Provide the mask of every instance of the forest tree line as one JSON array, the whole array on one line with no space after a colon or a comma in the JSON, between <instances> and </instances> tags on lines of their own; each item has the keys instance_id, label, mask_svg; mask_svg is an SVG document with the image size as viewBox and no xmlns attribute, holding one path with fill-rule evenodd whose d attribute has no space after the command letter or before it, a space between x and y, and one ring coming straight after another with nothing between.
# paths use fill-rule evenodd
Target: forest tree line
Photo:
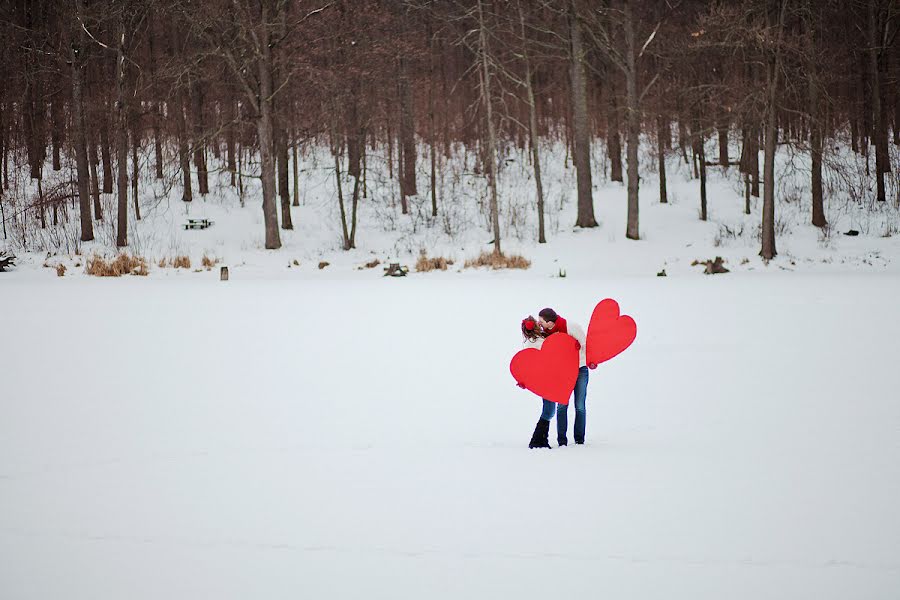
<instances>
[{"instance_id":1,"label":"forest tree line","mask_svg":"<svg viewBox=\"0 0 900 600\"><path fill-rule=\"evenodd\" d=\"M564 140L577 174L577 227L595 227L591 141L603 139L611 180L628 184L627 238L640 239L638 153L641 136L657 145L660 202L667 202L665 154L680 153L700 179L700 217L706 219L706 168L713 165L739 170L745 180L748 215L752 196L763 198L761 256L775 257L775 155L778 144L793 144L811 157L812 225L826 227L822 180L823 156L830 145L848 140L854 152L865 155L877 202L888 199L889 144L900 145L900 2L884 0L5 0L0 15L0 43L5 50L0 67L0 147L3 236L16 219L79 219L81 241L92 241L97 220L115 219L118 247L128 245L128 210L140 219L138 170L147 169L158 179L177 173L185 203L209 192L210 164L226 168L235 187L247 177L261 178L266 249L280 248L280 229L292 229L290 205L298 203L297 153L309 144L329 146L337 177L351 176L355 184L339 197L345 250L355 246L356 212L369 149L383 149L405 213L409 196L430 195L431 213L437 216L436 177L457 144L476 149L489 194L495 253L502 252L497 190L498 152L510 143L530 152L537 203L539 242L546 240L539 141ZM10 156L21 156L38 191L23 207L8 202ZM50 188L41 185L47 169L72 173ZM104 214L100 194L114 194L116 215ZM705 140L718 140L718 156L706 156ZM740 142L740 156L729 155L729 138ZM139 151L152 159L139 162Z\"/></svg>"}]
</instances>

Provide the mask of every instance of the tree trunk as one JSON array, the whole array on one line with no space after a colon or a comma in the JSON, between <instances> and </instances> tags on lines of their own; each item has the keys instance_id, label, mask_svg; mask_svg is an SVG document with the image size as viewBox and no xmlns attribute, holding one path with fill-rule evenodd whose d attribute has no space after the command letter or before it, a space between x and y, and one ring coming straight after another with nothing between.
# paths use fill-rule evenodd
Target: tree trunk
<instances>
[{"instance_id":1,"label":"tree trunk","mask_svg":"<svg viewBox=\"0 0 900 600\"><path fill-rule=\"evenodd\" d=\"M334 159L336 183L341 221L343 241L343 249L346 251L351 249L350 236L347 223L345 204L343 197L341 181L342 177L339 153L340 155L340 142L337 141L337 136L333 134L334 139L332 143L333 147L332 151Z\"/></svg>"},{"instance_id":2,"label":"tree trunk","mask_svg":"<svg viewBox=\"0 0 900 600\"><path fill-rule=\"evenodd\" d=\"M491 198L490 199L490 209L492 225L494 236L494 254L498 256L502 255L500 235L499 212L496 178L497 162L495 126L493 120L493 112L491 90L491 75L489 67L489 45L482 0L477 0L477 5L479 24L479 37L481 56L480 78L481 82L481 96L487 122L488 144L486 160Z\"/></svg>"},{"instance_id":3,"label":"tree trunk","mask_svg":"<svg viewBox=\"0 0 900 600\"><path fill-rule=\"evenodd\" d=\"M744 181L745 201L745 205L744 214L749 215L751 214L751 190L750 177L748 173L743 174Z\"/></svg>"},{"instance_id":4,"label":"tree trunk","mask_svg":"<svg viewBox=\"0 0 900 600\"><path fill-rule=\"evenodd\" d=\"M6 240L7 238L6 219L5 214L3 197L4 195L4 189L2 185L0 185L0 223L2 223L3 239ZM6 151L5 150L2 143L0 143L0 150ZM0 161L2 161L2 157L0 157Z\"/></svg>"},{"instance_id":5,"label":"tree trunk","mask_svg":"<svg viewBox=\"0 0 900 600\"><path fill-rule=\"evenodd\" d=\"M522 54L524 62L525 74L526 98L529 116L529 145L532 157L536 188L538 219L538 243L546 243L544 199L541 175L540 155L538 145L539 140L536 113L536 103L533 90L531 66L527 46L527 39L522 1L518 0L517 5L520 23L520 32L522 43Z\"/></svg>"},{"instance_id":6,"label":"tree trunk","mask_svg":"<svg viewBox=\"0 0 900 600\"><path fill-rule=\"evenodd\" d=\"M100 143L103 177L103 194L111 194L113 191L113 180L111 154L108 129L108 108L104 102L104 108L103 113L100 118Z\"/></svg>"},{"instance_id":7,"label":"tree trunk","mask_svg":"<svg viewBox=\"0 0 900 600\"><path fill-rule=\"evenodd\" d=\"M46 222L44 198L42 186L42 170L39 164L36 182L37 180L38 204L38 209L41 226L41 230L46 228Z\"/></svg>"},{"instance_id":8,"label":"tree trunk","mask_svg":"<svg viewBox=\"0 0 900 600\"><path fill-rule=\"evenodd\" d=\"M150 94L151 94L150 109L152 121L151 125L153 134L155 165L155 177L158 179L164 179L162 142L160 132L160 122L162 118L161 111L161 104L158 100L158 95L155 88L151 82ZM150 59L150 79L152 83L156 81L156 65L157 61L155 40L157 35L155 27L155 20L151 14L149 26L149 35L147 36Z\"/></svg>"},{"instance_id":9,"label":"tree trunk","mask_svg":"<svg viewBox=\"0 0 900 600\"><path fill-rule=\"evenodd\" d=\"M394 175L393 159L394 155L394 134L392 126L391 112L389 107L386 107L386 132L388 148L387 149L387 163L389 179L393 179Z\"/></svg>"},{"instance_id":10,"label":"tree trunk","mask_svg":"<svg viewBox=\"0 0 900 600\"><path fill-rule=\"evenodd\" d=\"M703 222L708 220L707 187L707 175L705 151L705 137L699 123L694 126L694 154L698 163L698 167L700 183L700 197L701 203L700 218Z\"/></svg>"},{"instance_id":11,"label":"tree trunk","mask_svg":"<svg viewBox=\"0 0 900 600\"><path fill-rule=\"evenodd\" d=\"M176 92L174 102L174 114L176 126L176 132L178 147L180 168L182 175L183 192L182 197L182 201L187 202L191 202L193 197L192 190L190 156L190 150L187 135L187 126L184 113L185 109L185 101L183 92L180 90Z\"/></svg>"},{"instance_id":12,"label":"tree trunk","mask_svg":"<svg viewBox=\"0 0 900 600\"><path fill-rule=\"evenodd\" d=\"M354 81L350 87L350 97L346 108L347 122L346 134L347 150L347 158L348 162L347 169L348 174L355 178L359 178L361 174L361 152L364 148L364 135L361 139L360 130L358 108L358 84Z\"/></svg>"},{"instance_id":13,"label":"tree trunk","mask_svg":"<svg viewBox=\"0 0 900 600\"><path fill-rule=\"evenodd\" d=\"M683 114L679 113L678 126L678 141L684 163L689 166L690 162L687 155L686 147L687 145L687 133L686 126L684 122Z\"/></svg>"},{"instance_id":14,"label":"tree trunk","mask_svg":"<svg viewBox=\"0 0 900 600\"><path fill-rule=\"evenodd\" d=\"M659 179L659 193L660 203L667 203L667 195L666 166L665 162L666 156L666 145L665 141L667 137L671 139L670 133L668 130L668 124L662 114L657 116L657 145L658 157Z\"/></svg>"},{"instance_id":15,"label":"tree trunk","mask_svg":"<svg viewBox=\"0 0 900 600\"><path fill-rule=\"evenodd\" d=\"M285 127L279 122L276 127L276 159L278 182L278 188L281 204L282 221L281 228L287 230L293 230L291 214L291 204L288 163L288 155L287 132Z\"/></svg>"},{"instance_id":16,"label":"tree trunk","mask_svg":"<svg viewBox=\"0 0 900 600\"><path fill-rule=\"evenodd\" d=\"M119 16L117 39L116 79L117 85L116 118L117 185L118 189L117 222L117 236L116 243L117 247L123 247L127 245L127 232L128 220L127 216L128 160L127 152L128 148L128 129L126 105L125 80L125 55L124 46L125 28L124 15Z\"/></svg>"},{"instance_id":17,"label":"tree trunk","mask_svg":"<svg viewBox=\"0 0 900 600\"><path fill-rule=\"evenodd\" d=\"M762 246L760 254L766 261L777 256L775 234L775 159L777 139L777 98L781 65L781 44L783 35L785 12L788 0L781 0L777 25L777 39L774 51L768 58L767 65L767 89L766 124L764 169L764 188L762 226Z\"/></svg>"},{"instance_id":18,"label":"tree trunk","mask_svg":"<svg viewBox=\"0 0 900 600\"><path fill-rule=\"evenodd\" d=\"M759 126L755 124L751 127L750 134L749 165L749 173L752 179L751 186L751 195L756 198L760 198L760 180L759 157Z\"/></svg>"},{"instance_id":19,"label":"tree trunk","mask_svg":"<svg viewBox=\"0 0 900 600\"><path fill-rule=\"evenodd\" d=\"M718 138L719 160L720 165L724 170L728 170L729 166L728 136L729 130L729 126L727 122L719 124L717 128Z\"/></svg>"},{"instance_id":20,"label":"tree trunk","mask_svg":"<svg viewBox=\"0 0 900 600\"><path fill-rule=\"evenodd\" d=\"M131 177L132 193L136 220L141 220L141 216L138 191L139 173L139 169L138 150L140 142L136 128L132 128L132 179Z\"/></svg>"},{"instance_id":21,"label":"tree trunk","mask_svg":"<svg viewBox=\"0 0 900 600\"><path fill-rule=\"evenodd\" d=\"M574 161L576 169L578 202L576 227L594 227L598 225L594 214L590 157L590 127L588 115L585 64L585 52L582 41L581 20L574 0L569 1L569 15L571 39L571 76L574 130Z\"/></svg>"},{"instance_id":22,"label":"tree trunk","mask_svg":"<svg viewBox=\"0 0 900 600\"><path fill-rule=\"evenodd\" d=\"M354 183L352 195L351 220L351 226L349 240L349 246L351 249L355 248L355 238L357 226L357 214L360 186L360 177L356 176L354 179Z\"/></svg>"},{"instance_id":23,"label":"tree trunk","mask_svg":"<svg viewBox=\"0 0 900 600\"><path fill-rule=\"evenodd\" d=\"M2 174L0 174L2 181L0 181L0 188L4 189L8 189L9 186L8 181L8 146L5 119L5 116L9 109L4 110L0 107L0 162L2 162Z\"/></svg>"},{"instance_id":24,"label":"tree trunk","mask_svg":"<svg viewBox=\"0 0 900 600\"><path fill-rule=\"evenodd\" d=\"M893 141L894 145L900 146L900 59L894 61L895 74L894 79L894 96L893 119Z\"/></svg>"},{"instance_id":25,"label":"tree trunk","mask_svg":"<svg viewBox=\"0 0 900 600\"><path fill-rule=\"evenodd\" d=\"M433 39L432 22L430 18L427 22L427 31L429 62L429 84L428 107L429 129L430 173L430 191L432 206L431 217L437 217L436 164L436 137L435 114L435 77Z\"/></svg>"},{"instance_id":26,"label":"tree trunk","mask_svg":"<svg viewBox=\"0 0 900 600\"><path fill-rule=\"evenodd\" d=\"M50 106L51 122L52 165L52 170L57 171L61 170L60 149L63 142L64 121L62 111L61 93L57 93L53 95Z\"/></svg>"},{"instance_id":27,"label":"tree trunk","mask_svg":"<svg viewBox=\"0 0 900 600\"><path fill-rule=\"evenodd\" d=\"M399 60L400 75L399 82L400 104L400 142L402 149L403 162L402 169L401 193L404 198L417 195L416 178L416 152L414 132L413 109L413 102L408 70L407 59L401 56Z\"/></svg>"},{"instance_id":28,"label":"tree trunk","mask_svg":"<svg viewBox=\"0 0 900 600\"><path fill-rule=\"evenodd\" d=\"M258 97L259 113L257 120L257 130L261 160L261 171L265 233L265 249L277 249L281 247L275 194L275 166L273 156L273 132L272 97L274 92L271 78L272 70L272 59L267 4L263 3L261 13L260 40L258 50L261 56L258 60L258 69L259 91Z\"/></svg>"},{"instance_id":29,"label":"tree trunk","mask_svg":"<svg viewBox=\"0 0 900 600\"><path fill-rule=\"evenodd\" d=\"M152 116L153 120L152 124L154 140L155 168L155 177L158 179L164 179L163 162L163 155L160 131L160 104L155 101L152 110Z\"/></svg>"},{"instance_id":30,"label":"tree trunk","mask_svg":"<svg viewBox=\"0 0 900 600\"><path fill-rule=\"evenodd\" d=\"M884 174L889 171L889 165L887 153L887 137L883 122L880 73L878 58L881 46L881 42L879 33L880 29L877 12L877 0L868 0L869 66L870 72L873 125L873 132L876 154L876 166L875 171L877 195L877 199L880 203L886 200L885 180Z\"/></svg>"},{"instance_id":31,"label":"tree trunk","mask_svg":"<svg viewBox=\"0 0 900 600\"><path fill-rule=\"evenodd\" d=\"M93 198L94 218L101 221L103 220L103 212L100 197L100 185L97 168L99 163L99 158L97 152L96 134L90 141L90 158L89 162L91 186L91 193Z\"/></svg>"},{"instance_id":32,"label":"tree trunk","mask_svg":"<svg viewBox=\"0 0 900 600\"><path fill-rule=\"evenodd\" d=\"M639 240L639 173L638 150L640 131L640 108L637 87L636 47L632 9L632 2L626 1L623 5L626 47L626 74L627 124L627 148L628 199L626 237L633 240Z\"/></svg>"},{"instance_id":33,"label":"tree trunk","mask_svg":"<svg viewBox=\"0 0 900 600\"><path fill-rule=\"evenodd\" d=\"M806 6L807 24L807 75L809 79L809 109L811 162L812 225L819 227L823 227L827 224L824 211L822 176L823 128L820 115L817 47L813 14L814 9L812 0L807 0Z\"/></svg>"},{"instance_id":34,"label":"tree trunk","mask_svg":"<svg viewBox=\"0 0 900 600\"><path fill-rule=\"evenodd\" d=\"M293 207L300 207L299 196L299 162L298 143L296 139L291 143L292 153L292 163L293 185Z\"/></svg>"},{"instance_id":35,"label":"tree trunk","mask_svg":"<svg viewBox=\"0 0 900 600\"><path fill-rule=\"evenodd\" d=\"M607 129L607 144L608 154L610 161L610 181L623 182L623 173L622 162L618 97L612 75L608 81Z\"/></svg>"},{"instance_id":36,"label":"tree trunk","mask_svg":"<svg viewBox=\"0 0 900 600\"><path fill-rule=\"evenodd\" d=\"M226 102L225 118L228 120L225 126L226 134L226 154L227 168L230 173L230 184L233 188L236 184L236 174L235 143L235 134L236 108L234 100L229 98Z\"/></svg>"},{"instance_id":37,"label":"tree trunk","mask_svg":"<svg viewBox=\"0 0 900 600\"><path fill-rule=\"evenodd\" d=\"M91 241L94 237L91 214L90 183L83 99L83 86L82 71L83 65L81 60L82 48L77 42L73 42L69 49L72 85L72 114L74 134L72 142L75 149L81 232L81 242ZM80 7L81 0L76 1L76 12Z\"/></svg>"},{"instance_id":38,"label":"tree trunk","mask_svg":"<svg viewBox=\"0 0 900 600\"><path fill-rule=\"evenodd\" d=\"M195 82L191 91L193 138L193 152L194 164L197 170L198 190L202 197L209 193L207 165L205 155L205 127L203 115L203 94L202 87Z\"/></svg>"}]
</instances>

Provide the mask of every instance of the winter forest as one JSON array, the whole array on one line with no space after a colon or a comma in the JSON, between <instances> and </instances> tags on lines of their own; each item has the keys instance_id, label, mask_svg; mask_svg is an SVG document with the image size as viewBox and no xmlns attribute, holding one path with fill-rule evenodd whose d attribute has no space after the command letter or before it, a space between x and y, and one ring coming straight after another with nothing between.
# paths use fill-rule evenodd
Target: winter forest
<instances>
[{"instance_id":1,"label":"winter forest","mask_svg":"<svg viewBox=\"0 0 900 600\"><path fill-rule=\"evenodd\" d=\"M333 187L331 216L344 250L358 247L357 230L375 215L360 215L360 204L389 201L405 220L415 210L427 224L442 223L448 234L461 227L455 182L464 174L477 195L477 219L499 257L509 236L545 243L563 192L577 208L572 225L590 229L606 219L597 182L619 182L628 191L624 222L609 223L631 240L642 239L640 188L652 202L667 203L672 169L683 169L693 183L679 199L696 207L698 220L708 219L707 181L712 171L728 180L746 215L753 214L760 255L767 260L777 256L779 236L791 235L788 219L817 227L828 237L833 220L847 213L881 224L864 233L890 237L900 226L897 210L900 103L900 7L889 0L820 1L790 0L603 2L526 0L260 1L5 1L0 21L4 52L0 106L3 242L22 251L73 253L97 238L110 247L129 248L142 219L177 201L189 203L231 194L260 214L264 248L280 249L284 230L293 230L304 190L325 180ZM573 190L560 190L542 174L561 167L571 172ZM529 186L510 189L509 179L526 179ZM314 155L317 170L300 163Z\"/></svg>"},{"instance_id":2,"label":"winter forest","mask_svg":"<svg viewBox=\"0 0 900 600\"><path fill-rule=\"evenodd\" d=\"M0 597L4 600L298 600L492 600L512 598L659 600L896 600L900 589L900 414L896 373L900 284L900 0L0 0Z\"/></svg>"}]
</instances>

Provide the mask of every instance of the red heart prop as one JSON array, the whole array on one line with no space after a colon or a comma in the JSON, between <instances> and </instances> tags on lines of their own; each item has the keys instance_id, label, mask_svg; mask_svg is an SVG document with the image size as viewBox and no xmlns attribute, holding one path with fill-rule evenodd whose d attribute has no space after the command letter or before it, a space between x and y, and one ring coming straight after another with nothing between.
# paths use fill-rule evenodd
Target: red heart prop
<instances>
[{"instance_id":1,"label":"red heart prop","mask_svg":"<svg viewBox=\"0 0 900 600\"><path fill-rule=\"evenodd\" d=\"M540 397L567 406L578 376L579 354L575 338L566 334L558 333L550 336L543 343L541 349L529 348L519 351L511 360L510 371L517 382Z\"/></svg>"},{"instance_id":2,"label":"red heart prop","mask_svg":"<svg viewBox=\"0 0 900 600\"><path fill-rule=\"evenodd\" d=\"M604 299L595 308L592 314L586 339L586 363L589 365L602 363L614 357L622 352L632 344L636 337L637 330L635 321L629 316L621 315L618 303L612 299Z\"/></svg>"}]
</instances>

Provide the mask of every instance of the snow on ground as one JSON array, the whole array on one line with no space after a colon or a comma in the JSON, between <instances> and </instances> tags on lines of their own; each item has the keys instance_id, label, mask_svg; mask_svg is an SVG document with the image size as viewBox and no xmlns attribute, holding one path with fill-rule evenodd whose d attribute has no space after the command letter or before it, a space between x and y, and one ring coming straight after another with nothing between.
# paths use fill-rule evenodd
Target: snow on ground
<instances>
[{"instance_id":1,"label":"snow on ground","mask_svg":"<svg viewBox=\"0 0 900 600\"><path fill-rule=\"evenodd\" d=\"M502 274L466 277L451 273L396 279L213 282L202 277L40 280L20 272L2 283L0 301L0 596L5 599L448 598L597 597L645 599L894 599L900 589L900 470L900 404L896 403L895 342L900 336L896 310L900 279L893 274L755 272L709 277L620 276L555 278ZM507 362L520 345L518 319L548 304L583 324L597 299L614 296L639 325L638 340L626 353L591 373L586 446L530 451L526 447L540 408L537 398L513 385Z\"/></svg>"},{"instance_id":2,"label":"snow on ground","mask_svg":"<svg viewBox=\"0 0 900 600\"><path fill-rule=\"evenodd\" d=\"M504 249L534 261L528 271L459 270L462 262L490 248L484 180L461 149L441 170L438 219L431 220L426 171L409 215L401 215L397 190L377 152L369 155L369 197L361 201L357 250L343 252L331 159L320 149L304 156L301 206L292 209L296 230L282 233L283 249L264 251L258 188L248 180L245 207L221 174L207 198L184 206L178 189L142 180L144 219L131 225L129 250L149 259L147 278L95 279L82 273L87 255L114 252L112 222L97 227L97 241L74 251L75 230L30 229L28 249L13 238L5 243L20 256L18 268L0 275L0 593L2 599L409 598L603 597L645 599L895 599L900 588L900 470L900 418L892 349L900 330L895 314L900 281L900 213L891 201L880 207L857 182L865 167L858 157L837 154L826 176L828 231L811 228L803 157L780 150L778 258L765 265L758 256L759 200L745 217L739 180L711 168L708 223L699 221L698 183L674 154L669 161L670 205L659 204L653 155L642 156L641 241L625 240L625 188L595 176L595 208L600 228L575 230L574 172L558 146L544 148L549 244L537 245L533 182L522 154L511 151L499 176ZM590 375L587 445L542 451L526 449L541 405L512 382L507 363L520 346L518 320L548 305L584 325L596 301L614 296L639 325L635 346ZM390 278L360 266L374 259L412 265L421 249L457 261L449 271ZM706 277L691 261L722 255L731 274ZM231 282L198 267L205 254L230 267ZM193 269L157 268L158 260L188 254ZM206 231L182 231L187 217L215 220ZM604 171L602 146L594 153L596 173Z\"/></svg>"}]
</instances>

